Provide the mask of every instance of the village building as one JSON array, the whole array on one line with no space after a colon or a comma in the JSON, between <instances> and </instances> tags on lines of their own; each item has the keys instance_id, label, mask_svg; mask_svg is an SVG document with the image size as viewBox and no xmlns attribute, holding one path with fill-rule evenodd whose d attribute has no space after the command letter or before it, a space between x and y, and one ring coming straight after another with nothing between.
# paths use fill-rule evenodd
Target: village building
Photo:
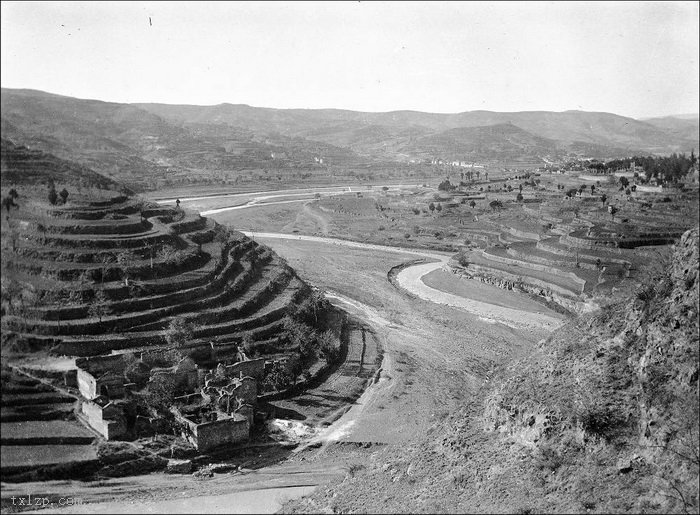
<instances>
[{"instance_id":1,"label":"village building","mask_svg":"<svg viewBox=\"0 0 700 515\"><path fill-rule=\"evenodd\" d=\"M265 359L248 359L242 350L235 356L239 361L229 364L219 363L214 370L201 369L191 357L184 357L170 367L154 367L147 365L157 356L151 356L147 351L140 354L140 359L129 360L127 354L114 354L77 359L77 384L83 400L81 404L81 419L107 440L123 437L128 434L143 435L163 430L155 413L132 415L129 423L125 414L132 395L126 395L146 387L162 376L172 377L176 396L170 410L175 416L181 435L202 452L219 446L246 441L249 437L256 413L259 383L264 377L266 370L275 362L286 364L288 356L280 355L272 362Z\"/></svg>"},{"instance_id":2,"label":"village building","mask_svg":"<svg viewBox=\"0 0 700 515\"><path fill-rule=\"evenodd\" d=\"M92 428L102 435L105 439L110 440L123 436L127 431L127 426L124 413L122 406L118 404L114 401L110 401L104 397L100 396L91 401L84 401L81 406L81 412L84 418Z\"/></svg>"},{"instance_id":3,"label":"village building","mask_svg":"<svg viewBox=\"0 0 700 515\"><path fill-rule=\"evenodd\" d=\"M181 428L181 436L190 442L199 452L205 452L229 444L236 444L248 440L250 431L250 423L248 417L240 413L229 414L215 410L183 414L177 408L172 411Z\"/></svg>"},{"instance_id":4,"label":"village building","mask_svg":"<svg viewBox=\"0 0 700 515\"><path fill-rule=\"evenodd\" d=\"M92 400L99 396L104 396L108 398L119 398L124 396L125 390L125 380L124 376L125 364L123 355L109 355L76 359L78 388L81 394L85 399Z\"/></svg>"},{"instance_id":5,"label":"village building","mask_svg":"<svg viewBox=\"0 0 700 515\"><path fill-rule=\"evenodd\" d=\"M151 369L150 374L151 380L160 375L166 375L174 378L176 391L181 392L192 392L199 386L200 380L199 368L190 357L184 357L176 364L170 367L155 367Z\"/></svg>"}]
</instances>

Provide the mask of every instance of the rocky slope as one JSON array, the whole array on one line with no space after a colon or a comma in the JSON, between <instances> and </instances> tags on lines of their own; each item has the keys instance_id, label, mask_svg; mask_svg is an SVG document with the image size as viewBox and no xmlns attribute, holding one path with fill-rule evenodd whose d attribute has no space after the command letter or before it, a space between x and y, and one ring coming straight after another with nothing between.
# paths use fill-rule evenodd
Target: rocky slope
<instances>
[{"instance_id":1,"label":"rocky slope","mask_svg":"<svg viewBox=\"0 0 700 515\"><path fill-rule=\"evenodd\" d=\"M435 426L423 438L400 448L389 447L373 453L366 466L352 469L345 478L308 498L288 504L287 511L440 512L563 512L612 513L617 512L698 513L698 285L698 228L683 234L664 273L650 276L645 286L624 301L570 323L539 344L526 359L501 366L483 386L480 398Z\"/></svg>"}]
</instances>

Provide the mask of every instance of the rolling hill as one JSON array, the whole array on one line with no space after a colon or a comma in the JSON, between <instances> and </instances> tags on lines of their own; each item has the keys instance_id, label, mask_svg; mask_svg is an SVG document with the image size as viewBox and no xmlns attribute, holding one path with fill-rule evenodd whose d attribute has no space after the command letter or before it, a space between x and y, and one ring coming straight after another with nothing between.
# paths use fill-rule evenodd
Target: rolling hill
<instances>
[{"instance_id":1,"label":"rolling hill","mask_svg":"<svg viewBox=\"0 0 700 515\"><path fill-rule=\"evenodd\" d=\"M677 136L680 138L689 138L695 141L700 140L700 119L696 113L695 115L690 115L670 116L646 119L645 122Z\"/></svg>"},{"instance_id":2,"label":"rolling hill","mask_svg":"<svg viewBox=\"0 0 700 515\"><path fill-rule=\"evenodd\" d=\"M407 161L470 159L499 164L517 162L542 163L541 157L565 158L574 155L609 159L643 153L688 152L699 145L697 122L673 117L643 121L607 113L575 111L555 112L540 111L510 112L476 111L448 114L401 111L374 113L332 109L278 109L229 104L209 106L152 104L124 104L72 98L38 91L2 88L2 137L85 165L136 190L152 189L173 182L201 182L234 183L241 175L272 171L279 182L293 176L332 175L331 169L344 171L371 167L399 169Z\"/></svg>"},{"instance_id":3,"label":"rolling hill","mask_svg":"<svg viewBox=\"0 0 700 515\"><path fill-rule=\"evenodd\" d=\"M246 105L221 104L217 106L174 106L162 104L138 104L144 109L176 123L223 123L234 126L245 126L258 131L275 131L294 136L300 136L332 142L336 145L353 147L353 137L358 129L375 126L382 127L391 134L388 129L439 132L453 128L486 126L510 123L539 137L553 139L564 144L577 142L600 145L606 147L654 152L690 150L684 147L693 143L693 132L669 134L662 126L608 113L576 111L555 112L541 111L509 112L475 111L452 114L425 113L414 111L398 111L383 113L374 113L327 109L319 110L254 108ZM338 137L340 127L347 136L344 140Z\"/></svg>"}]
</instances>

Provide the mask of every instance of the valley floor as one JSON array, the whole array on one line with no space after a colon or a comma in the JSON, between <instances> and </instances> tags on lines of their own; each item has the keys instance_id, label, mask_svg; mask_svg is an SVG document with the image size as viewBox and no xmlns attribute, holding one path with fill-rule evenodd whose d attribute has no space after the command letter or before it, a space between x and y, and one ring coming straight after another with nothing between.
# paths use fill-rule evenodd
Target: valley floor
<instances>
[{"instance_id":1,"label":"valley floor","mask_svg":"<svg viewBox=\"0 0 700 515\"><path fill-rule=\"evenodd\" d=\"M103 481L95 485L76 482L58 482L35 484L3 485L3 511L15 511L7 502L8 496L32 491L81 497L90 503L108 503L100 507L92 506L89 511L106 510L112 512L174 512L173 490L186 502L177 505L191 507L200 502L204 510L230 510L231 489L250 492L273 487L296 488L286 492L295 496L307 494L310 488L353 473L371 454L386 445L401 445L426 437L432 425L448 416L466 403L481 402L473 397L493 365L529 353L536 342L548 334L548 328L537 324L514 328L479 316L459 308L411 297L387 281L387 270L416 257L413 251L340 245L334 242L255 237L270 246L296 269L302 278L328 292L332 301L370 325L384 350L384 359L377 379L350 409L306 446L290 454L282 465L266 466L264 462L254 463L255 472L219 475L196 482L192 477L153 475ZM265 494L266 503L246 507L245 512L274 511L280 507ZM496 299L502 297L502 291L479 283L479 297L487 303L490 290ZM537 314L527 307L527 299L524 295L520 305L531 319L538 317L545 319L554 314ZM62 508L61 512L84 512L84 505Z\"/></svg>"}]
</instances>

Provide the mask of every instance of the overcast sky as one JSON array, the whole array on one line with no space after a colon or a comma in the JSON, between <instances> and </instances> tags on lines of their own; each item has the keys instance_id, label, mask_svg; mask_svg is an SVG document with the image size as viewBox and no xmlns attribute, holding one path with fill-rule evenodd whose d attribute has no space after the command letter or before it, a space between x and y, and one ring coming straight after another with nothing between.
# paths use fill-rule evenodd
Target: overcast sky
<instances>
[{"instance_id":1,"label":"overcast sky","mask_svg":"<svg viewBox=\"0 0 700 515\"><path fill-rule=\"evenodd\" d=\"M2 2L1 19L2 87L38 89L71 96L121 102L155 102L209 105L225 102L277 108L340 108L368 111L408 109L433 112L554 110L606 111L637 118L699 112L699 2L309 2L130 2Z\"/></svg>"}]
</instances>

